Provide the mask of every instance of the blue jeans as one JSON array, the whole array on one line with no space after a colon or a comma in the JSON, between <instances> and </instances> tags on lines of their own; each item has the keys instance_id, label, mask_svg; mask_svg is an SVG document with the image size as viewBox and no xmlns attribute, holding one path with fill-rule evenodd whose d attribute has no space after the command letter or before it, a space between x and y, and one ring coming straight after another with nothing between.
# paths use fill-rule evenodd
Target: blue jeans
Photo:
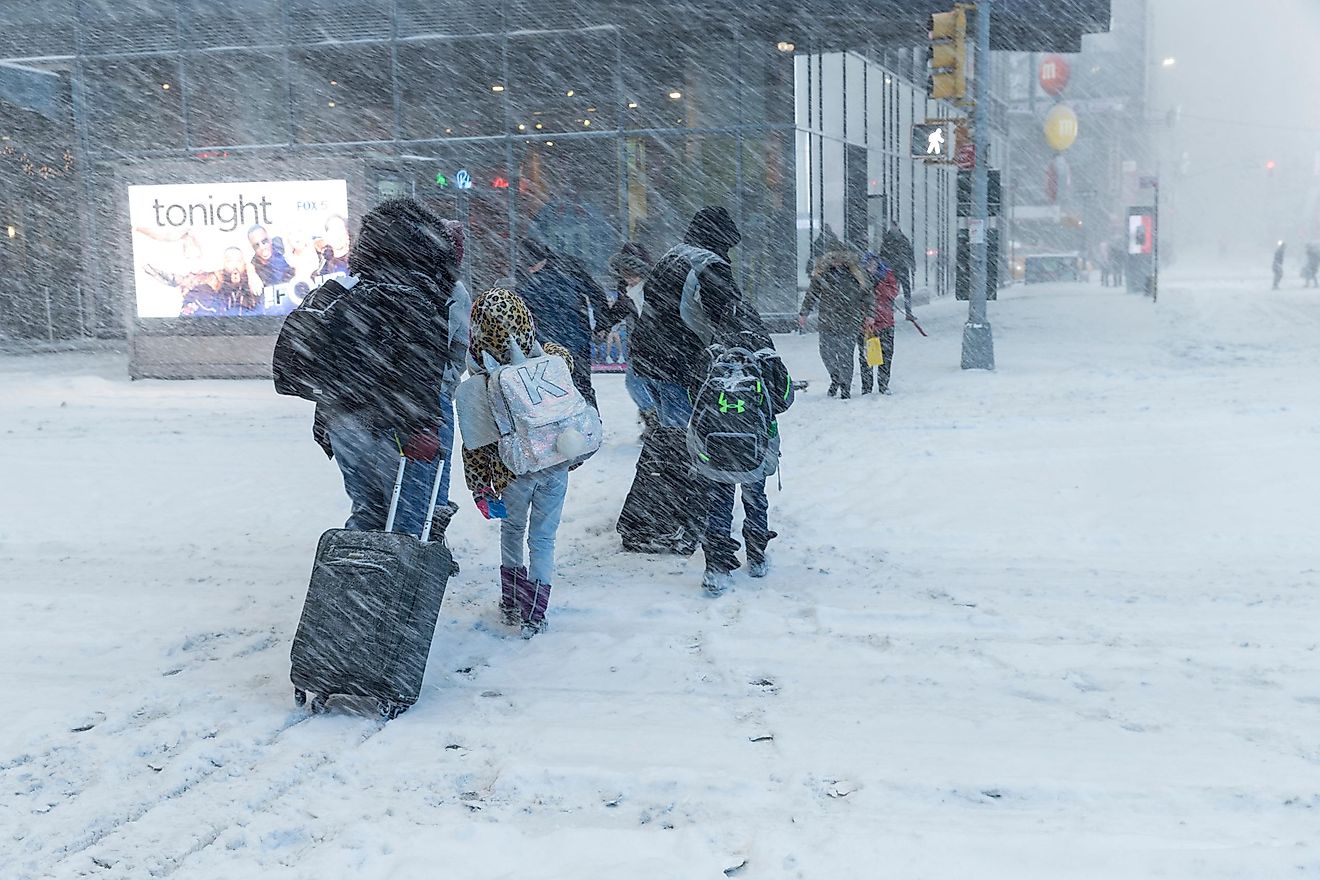
<instances>
[{"instance_id":1,"label":"blue jeans","mask_svg":"<svg viewBox=\"0 0 1320 880\"><path fill-rule=\"evenodd\" d=\"M749 561L753 562L763 558L769 538L768 513L768 500L765 490L765 480L760 480L754 483L734 484L710 482L708 492L708 501L706 545L707 564L723 571L724 567L718 560L725 560L733 554L722 552L730 543L736 490L740 486L744 512L743 536Z\"/></svg>"},{"instance_id":2,"label":"blue jeans","mask_svg":"<svg viewBox=\"0 0 1320 880\"><path fill-rule=\"evenodd\" d=\"M654 403L658 416L660 427L686 429L693 413L692 404L685 387L674 382L643 377L638 377L641 387Z\"/></svg>"},{"instance_id":3,"label":"blue jeans","mask_svg":"<svg viewBox=\"0 0 1320 880\"><path fill-rule=\"evenodd\" d=\"M393 433L373 430L353 417L340 415L331 419L329 434L334 456L343 477L345 490L353 504L345 529L384 531L400 456L399 441ZM421 536L431 489L440 463L439 459L431 462L407 462L393 531Z\"/></svg>"},{"instance_id":4,"label":"blue jeans","mask_svg":"<svg viewBox=\"0 0 1320 880\"><path fill-rule=\"evenodd\" d=\"M640 411L656 410L656 403L646 387L645 380L637 376L633 369L627 368L625 375L625 387L630 397Z\"/></svg>"},{"instance_id":5,"label":"blue jeans","mask_svg":"<svg viewBox=\"0 0 1320 880\"><path fill-rule=\"evenodd\" d=\"M453 399L449 394L442 392L440 396L440 403L444 415L438 432L445 457L443 462L440 489L437 498L437 507L450 503L451 466L454 454L455 420L455 409Z\"/></svg>"},{"instance_id":6,"label":"blue jeans","mask_svg":"<svg viewBox=\"0 0 1320 880\"><path fill-rule=\"evenodd\" d=\"M507 568L518 568L524 566L524 559L529 557L528 576L534 582L553 585L555 544L568 484L568 467L566 463L516 478L505 490L502 497L507 510L507 517L501 521L501 565Z\"/></svg>"}]
</instances>

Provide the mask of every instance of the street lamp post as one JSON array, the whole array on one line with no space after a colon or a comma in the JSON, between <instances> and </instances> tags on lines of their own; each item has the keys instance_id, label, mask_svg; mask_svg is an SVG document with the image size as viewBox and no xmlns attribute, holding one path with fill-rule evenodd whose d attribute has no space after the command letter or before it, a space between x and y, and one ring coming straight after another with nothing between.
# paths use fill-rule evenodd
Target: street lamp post
<instances>
[{"instance_id":1,"label":"street lamp post","mask_svg":"<svg viewBox=\"0 0 1320 880\"><path fill-rule=\"evenodd\" d=\"M990 87L990 32L992 0L979 0L976 13L977 41L974 84L974 120L976 151L972 193L972 214L979 222L970 224L969 239L972 264L968 319L964 327L961 363L962 369L993 370L995 366L992 330L986 314L988 271L988 207L989 117Z\"/></svg>"}]
</instances>

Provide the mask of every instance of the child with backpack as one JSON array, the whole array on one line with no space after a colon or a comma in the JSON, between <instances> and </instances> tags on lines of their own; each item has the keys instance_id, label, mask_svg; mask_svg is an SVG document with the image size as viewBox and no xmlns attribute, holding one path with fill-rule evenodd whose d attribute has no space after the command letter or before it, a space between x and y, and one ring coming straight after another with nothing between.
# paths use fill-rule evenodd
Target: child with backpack
<instances>
[{"instance_id":1,"label":"child with backpack","mask_svg":"<svg viewBox=\"0 0 1320 880\"><path fill-rule=\"evenodd\" d=\"M554 572L556 535L567 490L569 468L599 448L602 430L599 418L572 382L573 358L566 349L552 343L539 346L531 313L522 299L510 291L495 287L476 298L472 310L469 378L458 391L459 422L463 433L465 476L477 507L487 519L501 519L500 611L506 625L521 626L525 639L544 631Z\"/></svg>"},{"instance_id":2,"label":"child with backpack","mask_svg":"<svg viewBox=\"0 0 1320 880\"><path fill-rule=\"evenodd\" d=\"M735 491L740 490L744 511L743 535L750 577L764 578L769 572L768 542L778 535L769 528L765 479L779 470L780 438L777 417L792 405L795 395L790 374L758 320L747 316L748 329L726 337L709 349L710 365L708 375L694 399L687 440L693 469L708 481L708 501L706 529L703 544L706 565L702 586L710 596L719 596L732 585L732 572L740 566L736 553L740 545L731 536Z\"/></svg>"}]
</instances>

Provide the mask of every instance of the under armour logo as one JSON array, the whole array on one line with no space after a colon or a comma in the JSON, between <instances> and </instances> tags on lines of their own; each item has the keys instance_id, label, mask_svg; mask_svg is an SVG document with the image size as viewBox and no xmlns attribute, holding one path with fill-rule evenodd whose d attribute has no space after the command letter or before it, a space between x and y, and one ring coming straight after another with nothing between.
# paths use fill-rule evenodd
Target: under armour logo
<instances>
[{"instance_id":1,"label":"under armour logo","mask_svg":"<svg viewBox=\"0 0 1320 880\"><path fill-rule=\"evenodd\" d=\"M518 367L518 375L523 383L528 395L529 400L532 405L539 405L543 400L546 394L556 398L561 398L567 396L569 392L546 378L546 373L550 364L543 360L531 367L523 366Z\"/></svg>"},{"instance_id":2,"label":"under armour logo","mask_svg":"<svg viewBox=\"0 0 1320 880\"><path fill-rule=\"evenodd\" d=\"M721 412L726 414L732 411L741 414L746 411L746 402L740 399L732 402L728 400L723 392L721 392L718 403Z\"/></svg>"}]
</instances>

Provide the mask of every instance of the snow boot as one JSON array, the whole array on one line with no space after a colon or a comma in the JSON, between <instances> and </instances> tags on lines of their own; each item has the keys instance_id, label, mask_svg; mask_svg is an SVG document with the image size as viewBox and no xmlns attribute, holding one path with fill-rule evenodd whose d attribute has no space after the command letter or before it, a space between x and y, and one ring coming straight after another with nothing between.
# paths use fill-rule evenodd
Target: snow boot
<instances>
[{"instance_id":1,"label":"snow boot","mask_svg":"<svg viewBox=\"0 0 1320 880\"><path fill-rule=\"evenodd\" d=\"M837 396L839 392L839 387L838 383L832 381L830 386L827 392L827 396L832 398Z\"/></svg>"},{"instance_id":2,"label":"snow boot","mask_svg":"<svg viewBox=\"0 0 1320 880\"><path fill-rule=\"evenodd\" d=\"M766 552L768 542L777 536L777 532L769 531L762 535L744 531L743 535L747 550L748 573L751 578L762 578L768 575L769 569L769 563Z\"/></svg>"},{"instance_id":3,"label":"snow boot","mask_svg":"<svg viewBox=\"0 0 1320 880\"><path fill-rule=\"evenodd\" d=\"M522 635L524 639L529 639L538 634L546 632L547 626L545 617L552 588L550 584L528 581L532 592L530 609L522 619Z\"/></svg>"},{"instance_id":4,"label":"snow boot","mask_svg":"<svg viewBox=\"0 0 1320 880\"><path fill-rule=\"evenodd\" d=\"M526 578L526 569L521 567L516 569L501 566L500 570L501 590L501 596L499 608L503 623L510 626L518 626L522 617L520 610L519 595L519 581Z\"/></svg>"},{"instance_id":5,"label":"snow boot","mask_svg":"<svg viewBox=\"0 0 1320 880\"><path fill-rule=\"evenodd\" d=\"M703 577L702 586L707 595L713 598L723 595L727 590L733 586L733 577L732 572L707 569Z\"/></svg>"}]
</instances>

